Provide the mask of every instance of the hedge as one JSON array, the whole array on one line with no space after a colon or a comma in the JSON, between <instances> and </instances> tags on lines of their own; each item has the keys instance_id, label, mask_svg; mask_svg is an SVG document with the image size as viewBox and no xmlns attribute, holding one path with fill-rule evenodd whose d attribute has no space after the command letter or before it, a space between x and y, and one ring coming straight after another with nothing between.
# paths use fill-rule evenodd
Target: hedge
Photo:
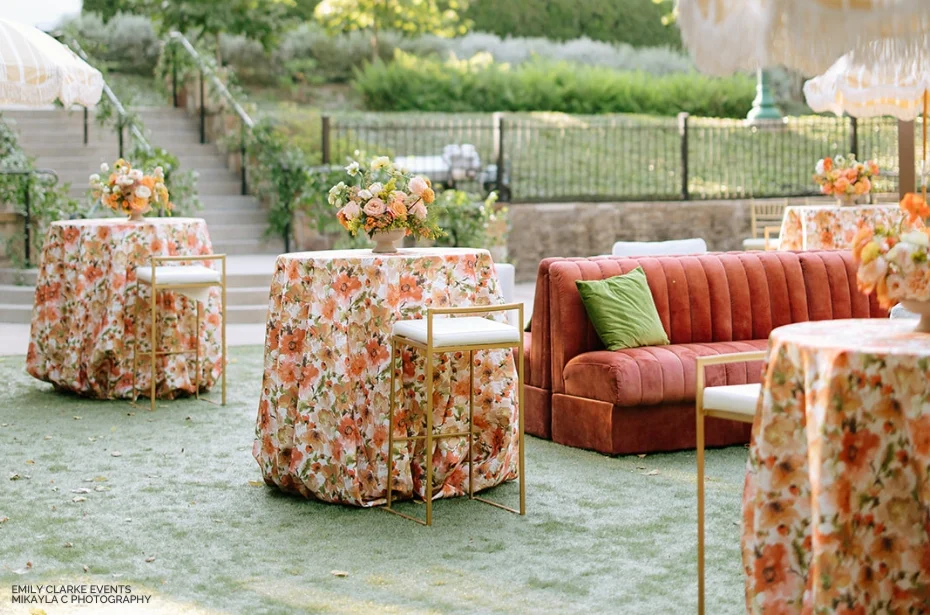
<instances>
[{"instance_id":1,"label":"hedge","mask_svg":"<svg viewBox=\"0 0 930 615\"><path fill-rule=\"evenodd\" d=\"M681 46L678 26L664 26L661 19L670 9L669 3L656 4L651 0L471 0L466 15L473 23L473 30L492 32L501 36L528 37L542 37L558 40L568 40L583 37L612 42L625 42L635 46Z\"/></svg>"},{"instance_id":2,"label":"hedge","mask_svg":"<svg viewBox=\"0 0 930 615\"><path fill-rule=\"evenodd\" d=\"M641 72L623 72L601 67L542 60L535 60L514 67L492 61L489 56L480 54L469 60L438 60L418 57L398 51L393 62L385 63L379 60L356 70L354 84L368 109L378 111L441 111L445 112L550 111L578 114L627 113L671 116L682 112L711 117L746 117L754 96L754 79L742 74L726 78L714 78L695 73L679 73L657 77Z\"/></svg>"}]
</instances>

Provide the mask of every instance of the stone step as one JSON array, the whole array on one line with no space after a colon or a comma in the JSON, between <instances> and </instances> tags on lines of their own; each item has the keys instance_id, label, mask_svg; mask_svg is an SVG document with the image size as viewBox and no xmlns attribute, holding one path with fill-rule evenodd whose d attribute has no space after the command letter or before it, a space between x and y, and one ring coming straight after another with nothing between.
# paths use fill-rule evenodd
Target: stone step
<instances>
[{"instance_id":1,"label":"stone step","mask_svg":"<svg viewBox=\"0 0 930 615\"><path fill-rule=\"evenodd\" d=\"M0 297L5 304L10 305L27 305L31 306L33 303L35 290L34 286L17 285L9 284L0 284Z\"/></svg>"},{"instance_id":2,"label":"stone step","mask_svg":"<svg viewBox=\"0 0 930 615\"><path fill-rule=\"evenodd\" d=\"M231 240L250 239L263 240L267 224L243 224L236 220L226 219L227 224L219 224L209 225L209 230L212 237L222 238L222 240Z\"/></svg>"},{"instance_id":3,"label":"stone step","mask_svg":"<svg viewBox=\"0 0 930 615\"><path fill-rule=\"evenodd\" d=\"M230 306L238 306L263 305L267 308L270 290L270 283L266 286L244 287L232 287L231 285L227 287L227 298Z\"/></svg>"},{"instance_id":4,"label":"stone step","mask_svg":"<svg viewBox=\"0 0 930 615\"><path fill-rule=\"evenodd\" d=\"M31 324L32 305L24 305L0 303L0 322L4 323L19 324Z\"/></svg>"},{"instance_id":5,"label":"stone step","mask_svg":"<svg viewBox=\"0 0 930 615\"><path fill-rule=\"evenodd\" d=\"M244 210L211 209L204 209L194 213L193 215L204 219L207 223L211 230L216 226L220 226L234 222L238 224L249 225L259 225L263 227L266 225L268 215L266 211L257 208L253 211Z\"/></svg>"},{"instance_id":6,"label":"stone step","mask_svg":"<svg viewBox=\"0 0 930 615\"><path fill-rule=\"evenodd\" d=\"M34 287L36 283L38 271L37 269L25 269L6 267L0 269L0 284L5 285L9 285Z\"/></svg>"},{"instance_id":7,"label":"stone step","mask_svg":"<svg viewBox=\"0 0 930 615\"><path fill-rule=\"evenodd\" d=\"M234 178L218 181L200 179L197 183L197 188L198 194L202 197L218 197L241 196L241 185L239 181Z\"/></svg>"},{"instance_id":8,"label":"stone step","mask_svg":"<svg viewBox=\"0 0 930 615\"><path fill-rule=\"evenodd\" d=\"M280 254L284 252L284 245L281 238L227 240L211 234L214 252L227 254L227 255L270 254Z\"/></svg>"},{"instance_id":9,"label":"stone step","mask_svg":"<svg viewBox=\"0 0 930 615\"><path fill-rule=\"evenodd\" d=\"M264 211L259 202L254 196L248 195L241 195L237 193L233 195L201 195L200 199L203 205L203 211L207 211L211 212L218 211Z\"/></svg>"},{"instance_id":10,"label":"stone step","mask_svg":"<svg viewBox=\"0 0 930 615\"><path fill-rule=\"evenodd\" d=\"M267 301L261 305L237 306L230 305L227 311L228 324L261 324L267 322L268 306Z\"/></svg>"}]
</instances>

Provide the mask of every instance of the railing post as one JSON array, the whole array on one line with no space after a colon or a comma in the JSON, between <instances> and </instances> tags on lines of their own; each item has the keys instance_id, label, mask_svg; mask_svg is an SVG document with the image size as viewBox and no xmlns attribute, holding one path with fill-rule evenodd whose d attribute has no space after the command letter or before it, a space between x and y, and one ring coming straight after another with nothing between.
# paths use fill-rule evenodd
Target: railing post
<instances>
[{"instance_id":1,"label":"railing post","mask_svg":"<svg viewBox=\"0 0 930 615\"><path fill-rule=\"evenodd\" d=\"M690 199L689 184L688 151L688 125L689 113L683 112L678 114L678 125L680 140L681 172L681 196L682 200L686 201Z\"/></svg>"},{"instance_id":2,"label":"railing post","mask_svg":"<svg viewBox=\"0 0 930 615\"><path fill-rule=\"evenodd\" d=\"M117 121L118 143L119 158L124 158L124 136L123 132L124 126L124 119L121 115Z\"/></svg>"},{"instance_id":3,"label":"railing post","mask_svg":"<svg viewBox=\"0 0 930 615\"><path fill-rule=\"evenodd\" d=\"M509 201L509 198L504 200L505 158L504 135L505 137L504 119L503 114L495 114L494 118L496 125L496 153L497 157L496 164L496 189L499 197L503 200Z\"/></svg>"},{"instance_id":4,"label":"railing post","mask_svg":"<svg viewBox=\"0 0 930 615\"><path fill-rule=\"evenodd\" d=\"M31 212L31 187L32 173L28 171L25 175L24 210L25 210L24 235L25 239L24 252L25 267L29 267L31 263Z\"/></svg>"},{"instance_id":5,"label":"railing post","mask_svg":"<svg viewBox=\"0 0 930 615\"><path fill-rule=\"evenodd\" d=\"M330 164L331 156L331 142L330 138L331 122L329 116L324 115L321 119L322 123L322 149L321 162L324 166Z\"/></svg>"},{"instance_id":6,"label":"railing post","mask_svg":"<svg viewBox=\"0 0 930 615\"><path fill-rule=\"evenodd\" d=\"M247 177L247 159L246 136L246 127L245 122L240 119L240 156L241 178L241 194L244 195L248 194Z\"/></svg>"},{"instance_id":7,"label":"railing post","mask_svg":"<svg viewBox=\"0 0 930 615\"><path fill-rule=\"evenodd\" d=\"M88 145L89 130L88 123L88 110L87 106L83 106L83 143L85 146Z\"/></svg>"},{"instance_id":8,"label":"railing post","mask_svg":"<svg viewBox=\"0 0 930 615\"><path fill-rule=\"evenodd\" d=\"M850 116L850 152L858 158L858 122L856 117Z\"/></svg>"},{"instance_id":9,"label":"railing post","mask_svg":"<svg viewBox=\"0 0 930 615\"><path fill-rule=\"evenodd\" d=\"M204 94L205 90L204 85L204 76L202 68L199 73L200 80L199 83L199 93L200 115L200 144L206 144L205 127L205 105Z\"/></svg>"},{"instance_id":10,"label":"railing post","mask_svg":"<svg viewBox=\"0 0 930 615\"><path fill-rule=\"evenodd\" d=\"M171 47L172 78L172 91L173 107L178 108L178 84L177 61L177 49L176 45L173 41L170 43Z\"/></svg>"}]
</instances>

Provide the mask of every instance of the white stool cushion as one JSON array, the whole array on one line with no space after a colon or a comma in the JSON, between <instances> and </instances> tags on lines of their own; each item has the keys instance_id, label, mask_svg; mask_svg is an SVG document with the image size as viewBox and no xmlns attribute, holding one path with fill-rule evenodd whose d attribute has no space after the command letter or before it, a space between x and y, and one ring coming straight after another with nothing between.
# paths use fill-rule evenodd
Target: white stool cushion
<instances>
[{"instance_id":1,"label":"white stool cushion","mask_svg":"<svg viewBox=\"0 0 930 615\"><path fill-rule=\"evenodd\" d=\"M748 238L743 240L743 247L745 251L765 251L765 238ZM776 236L769 238L769 248L775 250L779 249L780 242L780 238Z\"/></svg>"},{"instance_id":2,"label":"white stool cushion","mask_svg":"<svg viewBox=\"0 0 930 615\"><path fill-rule=\"evenodd\" d=\"M639 256L668 256L702 254L707 253L707 246L704 238L690 238L692 239L674 240L655 242L630 242L620 241L615 243L612 248L612 256L634 257Z\"/></svg>"},{"instance_id":3,"label":"white stool cushion","mask_svg":"<svg viewBox=\"0 0 930 615\"><path fill-rule=\"evenodd\" d=\"M519 344L520 332L518 328L481 317L433 317L433 347L440 347L485 344ZM427 319L397 321L393 326L394 335L399 335L423 344L427 344Z\"/></svg>"},{"instance_id":4,"label":"white stool cushion","mask_svg":"<svg viewBox=\"0 0 930 615\"><path fill-rule=\"evenodd\" d=\"M156 283L160 285L175 285L219 283L221 278L220 272L201 265L192 265L190 266L159 266L155 268ZM152 280L152 267L143 265L137 268L136 276L139 281L151 284Z\"/></svg>"},{"instance_id":5,"label":"white stool cushion","mask_svg":"<svg viewBox=\"0 0 930 615\"><path fill-rule=\"evenodd\" d=\"M761 384L744 384L736 385L709 387L704 389L704 410L718 410L751 416L755 415L761 390Z\"/></svg>"}]
</instances>

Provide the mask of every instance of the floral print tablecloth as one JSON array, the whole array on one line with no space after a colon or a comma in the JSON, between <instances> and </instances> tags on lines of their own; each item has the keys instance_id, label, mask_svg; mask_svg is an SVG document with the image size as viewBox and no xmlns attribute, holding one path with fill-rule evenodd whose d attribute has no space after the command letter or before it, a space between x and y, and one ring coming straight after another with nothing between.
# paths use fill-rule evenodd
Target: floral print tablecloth
<instances>
[{"instance_id":1,"label":"floral print tablecloth","mask_svg":"<svg viewBox=\"0 0 930 615\"><path fill-rule=\"evenodd\" d=\"M138 335L140 353L150 351L149 289L143 286L137 324L135 320L135 267L148 266L152 255L207 255L213 252L205 220L189 218L146 218L142 223L112 218L53 222L43 248L38 274L27 360L27 373L60 389L99 399L131 398L132 394L132 348ZM196 308L194 302L176 293L162 291L158 299L158 350L176 351L195 348ZM215 288L202 309L201 335L201 385L209 389L220 374L220 316L219 293ZM157 396L169 399L180 392L195 393L195 355L168 355L158 359ZM147 393L150 383L148 358L141 357L137 371L137 386ZM210 260L201 264L214 266Z\"/></svg>"},{"instance_id":2,"label":"floral print tablecloth","mask_svg":"<svg viewBox=\"0 0 930 615\"><path fill-rule=\"evenodd\" d=\"M842 250L851 249L853 239L859 227L863 222L873 226L897 227L904 218L904 213L897 203L884 205L842 206L791 206L786 208L780 233L779 250Z\"/></svg>"},{"instance_id":3,"label":"floral print tablecloth","mask_svg":"<svg viewBox=\"0 0 930 615\"><path fill-rule=\"evenodd\" d=\"M817 613L930 613L930 334L912 333L916 321L878 319L810 322L786 326L772 331L762 393L753 431L744 495L742 544L748 611L754 614Z\"/></svg>"},{"instance_id":4,"label":"floral print tablecloth","mask_svg":"<svg viewBox=\"0 0 930 615\"><path fill-rule=\"evenodd\" d=\"M427 307L486 305L502 303L492 259L485 249L404 249L396 254L373 254L369 249L279 255L272 284L266 338L264 375L253 452L266 482L287 491L332 502L371 507L386 501L391 335L395 320L425 317ZM503 350L475 353L475 491L515 478L518 440L516 373L512 352ZM437 433L467 430L468 353L440 354L434 367L434 429ZM411 348L404 348L399 363L395 436L424 432L424 358ZM468 493L467 439L452 438L439 441L431 453L436 498ZM425 465L423 441L396 443L394 488L397 497L424 496Z\"/></svg>"}]
</instances>

